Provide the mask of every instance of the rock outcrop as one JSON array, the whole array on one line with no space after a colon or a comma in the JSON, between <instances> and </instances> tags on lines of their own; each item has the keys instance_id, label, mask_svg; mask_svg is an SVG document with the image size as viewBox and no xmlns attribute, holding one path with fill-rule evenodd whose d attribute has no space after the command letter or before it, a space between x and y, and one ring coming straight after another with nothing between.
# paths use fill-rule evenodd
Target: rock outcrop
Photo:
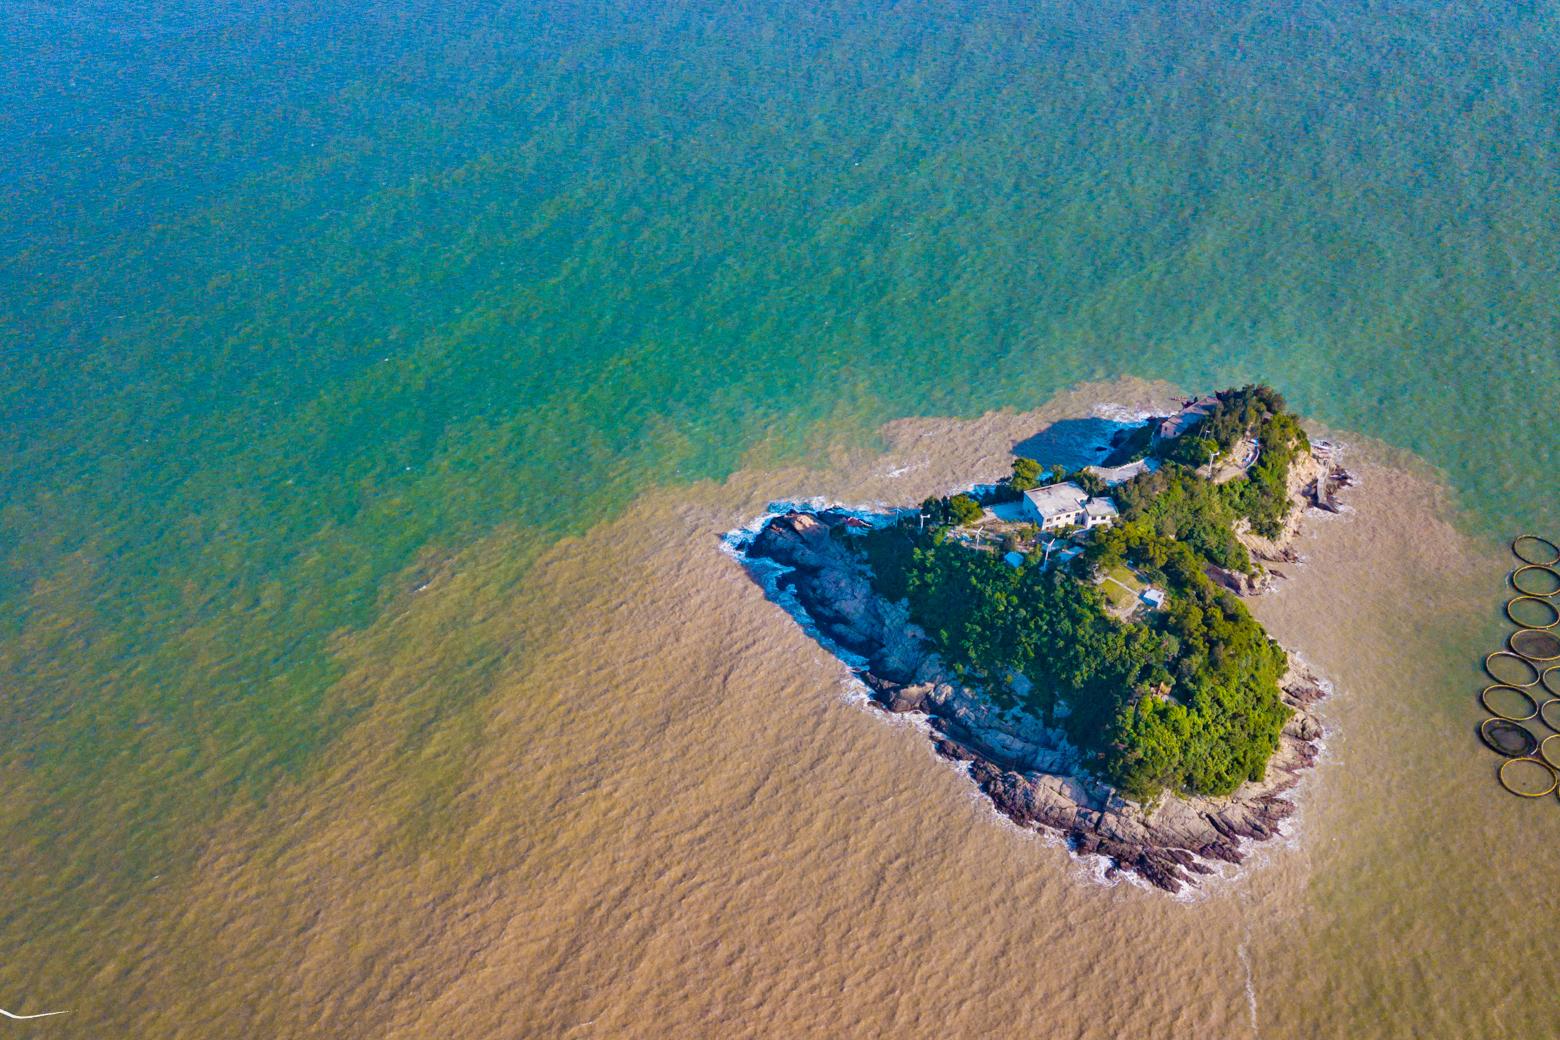
<instances>
[{"instance_id":1,"label":"rock outcrop","mask_svg":"<svg viewBox=\"0 0 1560 1040\"><path fill-rule=\"evenodd\" d=\"M1237 532L1240 539L1254 558L1265 563L1294 563L1299 559L1292 545L1303 524L1307 509L1318 509L1335 513L1341 511L1335 495L1339 490L1353 485L1354 478L1337 463L1332 445L1323 445L1297 458L1290 468L1287 484L1287 493L1291 503L1291 509L1278 535L1273 538L1265 538L1250 531L1243 522ZM1245 595L1257 594L1272 587L1272 581L1265 576L1251 581L1248 588L1236 590Z\"/></svg>"}]
</instances>

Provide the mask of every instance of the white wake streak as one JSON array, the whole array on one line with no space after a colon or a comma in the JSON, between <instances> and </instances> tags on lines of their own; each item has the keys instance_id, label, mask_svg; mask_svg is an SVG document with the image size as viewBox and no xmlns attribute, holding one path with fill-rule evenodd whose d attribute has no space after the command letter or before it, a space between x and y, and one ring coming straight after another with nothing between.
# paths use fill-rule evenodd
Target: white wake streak
<instances>
[{"instance_id":1,"label":"white wake streak","mask_svg":"<svg viewBox=\"0 0 1560 1040\"><path fill-rule=\"evenodd\" d=\"M0 1007L0 1015L13 1020L30 1020L70 1013L67 1011L60 1011L26 1015L20 1015L12 1013Z\"/></svg>"}]
</instances>

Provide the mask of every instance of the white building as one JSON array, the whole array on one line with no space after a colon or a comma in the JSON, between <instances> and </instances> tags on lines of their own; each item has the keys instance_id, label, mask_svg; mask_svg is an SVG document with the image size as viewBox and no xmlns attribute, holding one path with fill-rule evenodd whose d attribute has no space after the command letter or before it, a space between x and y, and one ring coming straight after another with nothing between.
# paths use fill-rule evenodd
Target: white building
<instances>
[{"instance_id":1,"label":"white building","mask_svg":"<svg viewBox=\"0 0 1560 1040\"><path fill-rule=\"evenodd\" d=\"M1052 530L1065 525L1090 528L1114 522L1118 515L1115 505L1107 498L1092 498L1076 484L1068 482L1049 485L1024 492L1024 506L1029 519L1038 524L1042 530Z\"/></svg>"},{"instance_id":2,"label":"white building","mask_svg":"<svg viewBox=\"0 0 1560 1040\"><path fill-rule=\"evenodd\" d=\"M1115 522L1119 515L1117 508L1112 500L1106 497L1096 497L1088 500L1085 507L1086 521L1083 526L1090 528Z\"/></svg>"}]
</instances>

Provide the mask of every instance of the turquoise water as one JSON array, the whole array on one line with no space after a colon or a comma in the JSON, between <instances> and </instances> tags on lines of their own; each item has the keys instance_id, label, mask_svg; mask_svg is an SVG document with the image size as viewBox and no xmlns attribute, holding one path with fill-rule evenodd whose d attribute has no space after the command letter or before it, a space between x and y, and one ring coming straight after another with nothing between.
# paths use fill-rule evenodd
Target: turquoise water
<instances>
[{"instance_id":1,"label":"turquoise water","mask_svg":"<svg viewBox=\"0 0 1560 1040\"><path fill-rule=\"evenodd\" d=\"M1306 415L1413 450L1443 471L1486 534L1554 524L1560 349L1559 13L1551 6L1475 12L1426 4L714 4L185 3L55 5L23 0L0 13L0 118L10 157L0 168L0 724L8 735L0 763L35 782L35 796L0 820L46 911L54 899L112 907L121 875L193 854L190 819L251 798L326 755L347 717L324 696L342 667L329 653L331 634L365 627L423 565L506 524L536 549L611 515L648 486L726 475L748 454L807 459L829 440L864 441L882 420L1037 405L1073 382L1127 374L1199 387L1265 379ZM448 676L454 704L473 679ZM0 950L23 940L0 923Z\"/></svg>"}]
</instances>

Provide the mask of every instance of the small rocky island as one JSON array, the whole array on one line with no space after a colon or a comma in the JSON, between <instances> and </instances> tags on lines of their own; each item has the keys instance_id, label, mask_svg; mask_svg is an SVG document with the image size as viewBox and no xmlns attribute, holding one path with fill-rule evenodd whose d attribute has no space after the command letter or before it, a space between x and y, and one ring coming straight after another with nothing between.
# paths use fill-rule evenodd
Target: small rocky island
<instances>
[{"instance_id":1,"label":"small rocky island","mask_svg":"<svg viewBox=\"0 0 1560 1040\"><path fill-rule=\"evenodd\" d=\"M961 763L998 810L1019 824L1063 835L1076 854L1106 857L1109 875L1124 870L1171 892L1242 857L1245 842L1271 838L1295 807L1285 796L1317 756L1321 727L1312 710L1326 687L1266 634L1241 600L1271 588L1307 509L1337 510L1333 495L1351 482L1324 444L1313 447L1277 391L1252 385L1185 402L1180 412L1122 429L1101 463L1072 470L1020 456L1003 480L903 510L790 509L734 539L738 554L794 616L852 667L884 711L925 715L938 753Z\"/></svg>"}]
</instances>

